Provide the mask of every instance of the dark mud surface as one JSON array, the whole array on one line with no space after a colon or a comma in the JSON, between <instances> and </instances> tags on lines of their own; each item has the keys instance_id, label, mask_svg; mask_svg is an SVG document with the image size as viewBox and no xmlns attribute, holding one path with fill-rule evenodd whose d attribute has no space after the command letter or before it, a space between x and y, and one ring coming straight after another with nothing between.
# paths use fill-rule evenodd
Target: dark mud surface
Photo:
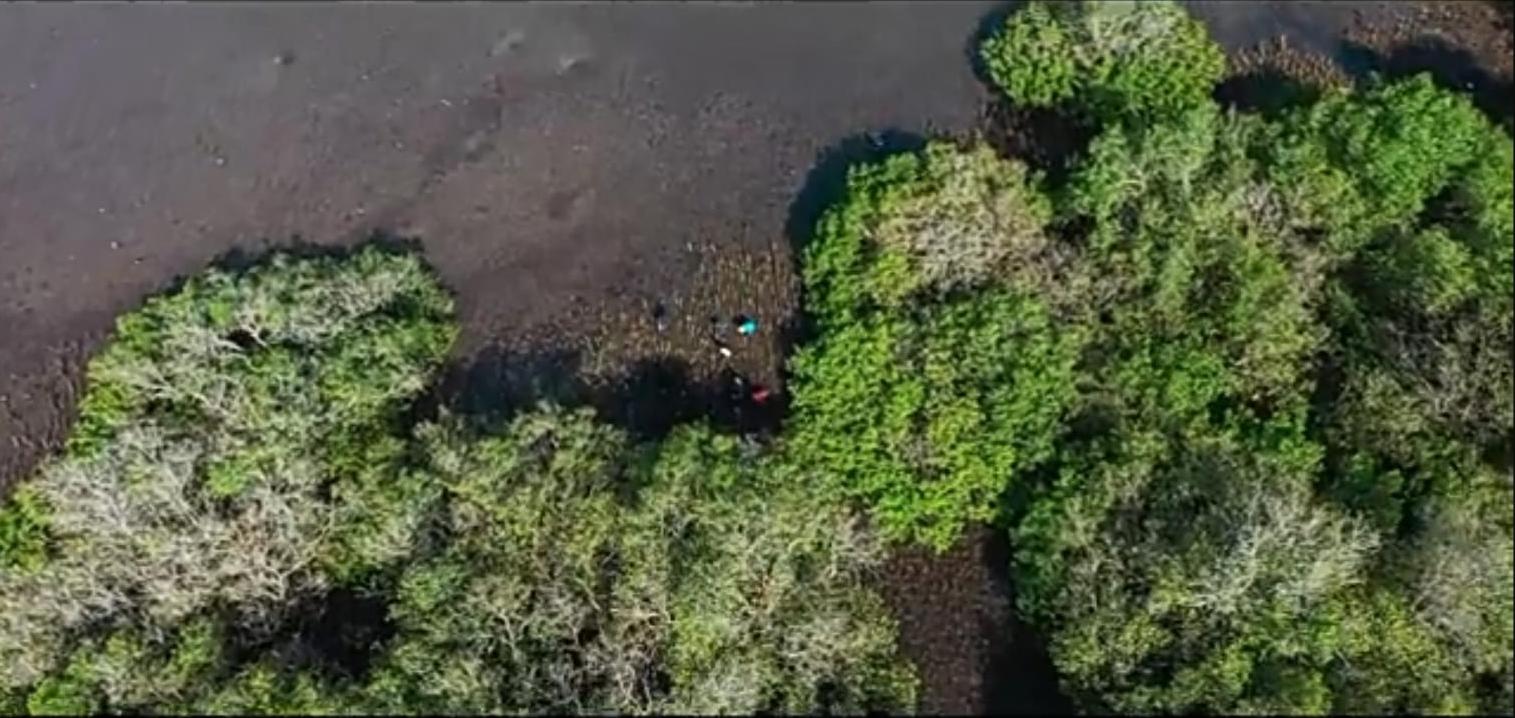
<instances>
[{"instance_id":1,"label":"dark mud surface","mask_svg":"<svg viewBox=\"0 0 1515 718\"><path fill-rule=\"evenodd\" d=\"M997 143L1051 167L1081 139L1051 118L993 107L967 60L974 32L1003 2L926 3L352 6L0 6L0 487L23 474L61 440L79 391L83 363L121 312L218 258L298 241L327 246L348 246L380 231L414 238L456 295L464 332L456 363L431 399L485 414L545 396L587 401L636 433L653 436L679 420L708 415L743 432L770 429L782 415L783 397L762 411L737 410L728 391L732 372L781 389L781 357L802 332L791 251L840 184L847 162L918 144L924 136L986 130ZM1281 78L1344 78L1374 70L1398 74L1430 69L1508 118L1510 78L1509 3L1189 2L1232 51L1274 43L1236 56L1238 102L1274 93ZM1006 546L985 528L943 557L901 550L883 572L881 586L900 619L902 647L921 670L923 712L1062 712L1051 667L1011 610ZM745 340L729 330L735 314L755 315L762 329ZM721 333L733 356L719 356L713 336Z\"/></svg>"},{"instance_id":2,"label":"dark mud surface","mask_svg":"<svg viewBox=\"0 0 1515 718\"><path fill-rule=\"evenodd\" d=\"M916 662L924 688L918 710L925 714L962 715L966 714L1033 715L1071 714L1072 706L1059 692L1057 677L1043 648L1044 642L1014 616L1013 591L1008 576L1010 556L1003 532L980 526L943 555L916 546L897 551L884 568L880 588L899 619L901 649Z\"/></svg>"},{"instance_id":3,"label":"dark mud surface","mask_svg":"<svg viewBox=\"0 0 1515 718\"><path fill-rule=\"evenodd\" d=\"M595 367L672 357L695 367L711 364L715 349L702 340L686 348L648 334L650 307L663 300L675 328L708 322L708 314L756 313L766 331L734 358L742 371L773 373L775 340L793 304L786 228L791 208L821 154L847 137L870 131L961 133L972 127L984 94L963 56L969 34L989 3L779 5L729 4L419 6L5 6L0 12L0 478L16 475L59 439L78 390L79 366L120 312L233 248L254 252L297 236L317 244L350 244L377 229L415 237L457 296L464 332L460 360L497 341L541 351L539 336ZM719 261L728 262L732 280L713 288Z\"/></svg>"}]
</instances>

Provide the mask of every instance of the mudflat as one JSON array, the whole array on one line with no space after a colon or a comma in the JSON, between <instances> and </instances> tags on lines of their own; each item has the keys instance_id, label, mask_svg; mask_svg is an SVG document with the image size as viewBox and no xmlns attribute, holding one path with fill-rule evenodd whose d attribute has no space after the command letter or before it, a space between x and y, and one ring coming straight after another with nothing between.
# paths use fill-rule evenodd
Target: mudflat
<instances>
[{"instance_id":1,"label":"mudflat","mask_svg":"<svg viewBox=\"0 0 1515 718\"><path fill-rule=\"evenodd\" d=\"M593 399L628 427L648 431L721 408L718 372L729 365L759 381L781 386L783 352L798 330L792 252L851 161L933 136L985 132L990 99L968 60L977 31L1004 3L709 3L426 5L21 5L0 7L0 488L23 475L64 437L81 385L83 364L109 331L115 316L211 262L294 244L343 247L380 233L413 239L456 295L464 331L445 393L458 404L490 404L543 374L572 382L579 373L598 377ZM985 529L943 558L900 552L882 578L901 625L901 645L925 678L921 709L927 712L1056 710L1055 675L1040 656L1016 651L1003 546ZM1437 69L1458 84L1505 83L1490 96L1509 104L1509 24L1483 22L1479 4L1226 2L1189 4L1224 45L1237 50L1283 34L1295 48L1321 54L1352 71ZM762 329L726 360L708 343L710 326L738 314L758 317ZM1421 40L1430 31L1441 45L1352 65L1377 50Z\"/></svg>"}]
</instances>

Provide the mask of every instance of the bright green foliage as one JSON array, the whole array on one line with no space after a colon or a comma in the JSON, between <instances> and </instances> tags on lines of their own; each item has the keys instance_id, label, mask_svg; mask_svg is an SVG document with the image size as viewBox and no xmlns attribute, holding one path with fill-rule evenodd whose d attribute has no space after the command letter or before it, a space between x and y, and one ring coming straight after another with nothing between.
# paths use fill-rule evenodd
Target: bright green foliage
<instances>
[{"instance_id":1,"label":"bright green foliage","mask_svg":"<svg viewBox=\"0 0 1515 718\"><path fill-rule=\"evenodd\" d=\"M0 568L0 690L28 690L33 711L129 709L173 702L212 672L174 682L149 669L178 630L214 614L214 630L230 645L258 645L278 630L298 603L318 597L334 579L322 564L339 560L352 576L382 567L408 550L408 537L374 537L372 527L391 506L362 504L348 497L392 493L394 451L377 450L368 443L428 381L452 339L451 301L415 258L366 249L344 260L280 257L244 272L212 270L120 319L113 341L88 366L89 387L68 450L22 486L4 514L7 566Z\"/></svg>"},{"instance_id":2,"label":"bright green foliage","mask_svg":"<svg viewBox=\"0 0 1515 718\"><path fill-rule=\"evenodd\" d=\"M1225 70L1224 53L1209 39L1202 24L1171 1L1087 0L1080 2L1052 3L1032 2L1008 18L1003 28L984 42L979 51L992 81L1017 105L1029 107L1069 106L1100 121L1147 121L1167 119L1194 107L1209 104L1210 94Z\"/></svg>"},{"instance_id":3,"label":"bright green foliage","mask_svg":"<svg viewBox=\"0 0 1515 718\"><path fill-rule=\"evenodd\" d=\"M433 426L422 431L428 459L425 466L447 490L446 548L406 570L392 612L399 629L367 688L379 710L460 712L801 713L907 709L914 704L913 677L894 655L893 626L877 596L862 588L863 572L878 561L878 551L851 513L823 498L800 475L743 450L734 440L697 427L681 430L639 462L627 451L624 437L594 422L590 415L550 409L518 418L499 435L476 440L456 426Z\"/></svg>"},{"instance_id":4,"label":"bright green foliage","mask_svg":"<svg viewBox=\"0 0 1515 718\"><path fill-rule=\"evenodd\" d=\"M1426 75L1357 92L1338 91L1284 119L1261 149L1268 154L1267 175L1294 211L1300 213L1295 221L1325 232L1325 245L1336 254L1350 254L1388 227L1408 228L1430 202L1484 153L1499 151L1500 135L1466 98L1437 89ZM1498 174L1496 164L1482 171Z\"/></svg>"},{"instance_id":5,"label":"bright green foliage","mask_svg":"<svg viewBox=\"0 0 1515 718\"><path fill-rule=\"evenodd\" d=\"M881 530L892 539L917 539L945 551L967 523L992 519L1001 495L1019 471L1047 458L1073 391L1072 371L1080 338L1076 332L1058 333L1044 305L1007 291L985 292L977 297L928 306L900 317L880 316L825 335L797 355L792 364L795 386L795 451L810 466L823 471L849 493L868 499Z\"/></svg>"},{"instance_id":6,"label":"bright green foliage","mask_svg":"<svg viewBox=\"0 0 1515 718\"><path fill-rule=\"evenodd\" d=\"M881 530L890 538L914 538L945 550L969 522L990 519L1017 472L1046 458L1072 392L1071 372L1081 338L1076 331L1054 331L1054 310L1033 292L1056 297L1068 291L1041 228L1051 208L1018 163L998 159L986 148L936 143L917 154L898 155L881 164L855 168L849 176L847 199L825 215L805 261L806 303L822 327L821 337L792 360L794 401L793 444L798 459L849 494L866 499Z\"/></svg>"},{"instance_id":7,"label":"bright green foliage","mask_svg":"<svg viewBox=\"0 0 1515 718\"><path fill-rule=\"evenodd\" d=\"M1406 598L1389 589L1374 589L1369 592L1350 592L1333 614L1338 621L1338 645L1342 658L1329 682L1335 692L1334 711L1358 714L1386 714L1405 713L1459 715L1480 713L1480 702L1463 669L1440 644L1435 629L1418 618ZM1495 713L1498 704L1485 704L1487 712Z\"/></svg>"},{"instance_id":8,"label":"bright green foliage","mask_svg":"<svg viewBox=\"0 0 1515 718\"><path fill-rule=\"evenodd\" d=\"M1086 68L1080 63L1077 33L1071 23L1061 16L1069 14L1059 5L1033 1L1011 16L1000 31L986 39L979 53L992 81L1016 104L1029 107L1052 107L1068 101L1081 89Z\"/></svg>"},{"instance_id":9,"label":"bright green foliage","mask_svg":"<svg viewBox=\"0 0 1515 718\"><path fill-rule=\"evenodd\" d=\"M24 486L17 489L5 504L0 507L0 569L16 571L34 571L40 569L47 559L47 540L48 512L40 497L32 487Z\"/></svg>"},{"instance_id":10,"label":"bright green foliage","mask_svg":"<svg viewBox=\"0 0 1515 718\"><path fill-rule=\"evenodd\" d=\"M1248 151L1261 129L1254 121L1198 107L1165 124L1113 126L1094 142L1061 194L1067 211L1092 222L1086 261L1092 311L1099 317L1078 372L1083 388L1071 423L1080 429L1059 446L1054 485L1036 497L1015 532L1021 609L1052 630L1052 655L1071 691L1089 706L1125 712L1186 712L1196 710L1321 711L1330 705L1323 674L1306 656L1329 655L1319 643L1318 614L1336 593L1356 584L1378 540L1363 524L1311 496L1323 451L1306 436L1307 361L1324 338L1313 311L1323 281L1317 253L1294 227Z\"/></svg>"}]
</instances>

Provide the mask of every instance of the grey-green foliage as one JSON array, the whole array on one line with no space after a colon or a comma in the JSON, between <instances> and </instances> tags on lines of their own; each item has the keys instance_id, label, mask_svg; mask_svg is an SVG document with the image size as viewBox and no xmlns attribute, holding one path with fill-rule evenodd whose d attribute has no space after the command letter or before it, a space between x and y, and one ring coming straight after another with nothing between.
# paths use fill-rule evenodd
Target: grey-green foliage
<instances>
[{"instance_id":1,"label":"grey-green foliage","mask_svg":"<svg viewBox=\"0 0 1515 718\"><path fill-rule=\"evenodd\" d=\"M1170 118L1188 109L1209 103L1210 94L1225 70L1225 55L1209 38L1202 24L1175 3L1166 0L1086 0L1054 3L1030 2L1006 19L1005 25L984 42L979 51L992 82L1015 104L1027 107L1068 106L1097 120L1145 122Z\"/></svg>"},{"instance_id":2,"label":"grey-green foliage","mask_svg":"<svg viewBox=\"0 0 1515 718\"><path fill-rule=\"evenodd\" d=\"M641 491L628 536L627 600L648 612L668 610L671 634L667 670L673 686L667 699L654 706L658 712L697 713L909 711L915 707L915 679L894 649L894 622L877 594L864 587L866 578L882 561L882 548L859 514L833 499L810 469L793 465L783 453L768 454L702 427L691 427L664 441ZM667 585L665 597L657 597L659 583Z\"/></svg>"},{"instance_id":3,"label":"grey-green foliage","mask_svg":"<svg viewBox=\"0 0 1515 718\"><path fill-rule=\"evenodd\" d=\"M1512 334L1515 293L1511 142L1466 100L1420 77L1332 92L1275 120L1220 112L1207 97L1222 65L1201 28L1168 3L1028 5L981 48L993 81L1019 105L1070 107L1104 126L1054 194L1063 226L1088 227L1077 266L1095 322L1075 376L1079 387L1070 425L1045 470L1058 478L1037 490L1014 532L1021 607L1048 632L1065 687L1090 709L1150 712L1515 712L1512 693L1511 514Z\"/></svg>"},{"instance_id":4,"label":"grey-green foliage","mask_svg":"<svg viewBox=\"0 0 1515 718\"><path fill-rule=\"evenodd\" d=\"M1280 668L1309 682L1321 680L1314 662L1332 659L1335 602L1342 592L1360 584L1379 540L1363 522L1311 496L1311 484L1321 453L1285 421L1261 425L1233 420L1230 426L1190 426L1181 437L1165 437L1151 429L1070 450L1054 489L1035 503L1016 533L1025 550L1019 558L1023 609L1053 631L1052 654L1069 690L1087 707L1122 712L1258 711L1319 712L1330 709L1331 695L1274 686L1265 677Z\"/></svg>"},{"instance_id":5,"label":"grey-green foliage","mask_svg":"<svg viewBox=\"0 0 1515 718\"><path fill-rule=\"evenodd\" d=\"M647 664L636 664L641 646L616 646L603 623L615 618L604 603L604 577L610 568L619 527L617 488L625 447L624 439L584 414L548 413L516 419L501 436L475 440L460 426L428 426L419 431L426 461L415 469L418 480L444 487L443 547L404 569L390 613L399 633L376 667L371 689L385 710L455 713L547 712L572 713L618 709L627 698L605 679L612 674L646 674Z\"/></svg>"},{"instance_id":6,"label":"grey-green foliage","mask_svg":"<svg viewBox=\"0 0 1515 718\"><path fill-rule=\"evenodd\" d=\"M1071 431L1056 447L1055 481L1035 495L1015 530L1021 607L1050 633L1053 657L1070 692L1092 709L1146 712L1509 712L1512 651L1510 425L1512 303L1509 139L1461 98L1414 78L1324 99L1274 122L1200 106L1161 122L1111 124L1093 143L1057 194L1060 213L1089 225L1083 261L1096 323L1079 367Z\"/></svg>"},{"instance_id":7,"label":"grey-green foliage","mask_svg":"<svg viewBox=\"0 0 1515 718\"><path fill-rule=\"evenodd\" d=\"M983 285L1004 272L1025 271L1048 248L1043 228L1050 218L1051 207L1024 165L999 159L986 144L961 147L939 141L929 145L920 153L914 180L880 184L879 215L867 232L881 253L881 262L902 261L909 266L899 277L900 285L889 288L899 296L925 289L939 295ZM851 186L856 190L867 186L860 181Z\"/></svg>"},{"instance_id":8,"label":"grey-green foliage","mask_svg":"<svg viewBox=\"0 0 1515 718\"><path fill-rule=\"evenodd\" d=\"M813 244L805 250L804 267L807 309L821 322L844 322L868 311L901 309L916 301L928 301L1014 277L1040 289L1055 290L1057 277L1047 269L1051 248L1043 230L1051 215L1051 206L1036 177L1022 162L1000 158L984 143L961 145L948 141L934 141L920 151L895 155L881 162L850 168L845 198L821 217Z\"/></svg>"},{"instance_id":9,"label":"grey-green foliage","mask_svg":"<svg viewBox=\"0 0 1515 718\"><path fill-rule=\"evenodd\" d=\"M387 421L426 384L452 340L451 301L414 256L389 254L370 247L348 258L298 259L284 254L245 272L211 270L121 318L109 345L88 365L88 389L68 449L20 487L27 501L6 508L7 520L31 525L25 559L0 562L0 690L32 690L31 710L67 705L79 710L123 710L182 698L181 692L207 687L187 680L132 687L132 667L146 652L167 651L188 624L214 617L218 632L243 643L261 641L283 624L296 604L319 595L337 581L375 569L407 553L409 524L383 525L394 507L354 498L390 498L397 444L383 437Z\"/></svg>"},{"instance_id":10,"label":"grey-green foliage","mask_svg":"<svg viewBox=\"0 0 1515 718\"><path fill-rule=\"evenodd\" d=\"M543 410L522 415L498 433L482 433L452 418L411 431L403 422L406 405L431 381L455 332L449 299L415 257L369 248L345 258L299 259L283 255L242 272L211 270L121 319L109 344L91 363L81 418L65 452L43 466L0 511L0 705L4 713L175 712L243 713L456 712L856 712L912 708L915 678L895 653L893 624L879 598L863 584L880 551L858 516L784 459L704 428L683 428L665 442L639 448L585 411ZM378 604L396 633L388 639L326 627L321 607L340 591Z\"/></svg>"},{"instance_id":11,"label":"grey-green foliage","mask_svg":"<svg viewBox=\"0 0 1515 718\"><path fill-rule=\"evenodd\" d=\"M588 413L548 409L518 417L499 434L478 437L451 421L423 429L426 461L420 469L446 488L445 546L406 570L392 612L399 628L366 689L375 708L386 711L720 713L898 710L913 707L913 678L894 653L893 625L876 595L862 587L863 574L877 562L878 550L854 514L822 497L798 475L704 428L685 428L649 452L631 452L623 436L595 422Z\"/></svg>"}]
</instances>

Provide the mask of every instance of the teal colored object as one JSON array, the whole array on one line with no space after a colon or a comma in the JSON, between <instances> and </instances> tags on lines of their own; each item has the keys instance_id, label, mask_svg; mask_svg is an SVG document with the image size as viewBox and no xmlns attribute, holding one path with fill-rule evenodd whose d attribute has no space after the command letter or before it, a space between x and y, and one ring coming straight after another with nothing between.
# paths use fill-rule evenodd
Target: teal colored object
<instances>
[{"instance_id":1,"label":"teal colored object","mask_svg":"<svg viewBox=\"0 0 1515 718\"><path fill-rule=\"evenodd\" d=\"M744 335L751 335L756 333L758 329L758 324L756 320L751 318L744 318L738 325L737 329L739 334Z\"/></svg>"}]
</instances>

